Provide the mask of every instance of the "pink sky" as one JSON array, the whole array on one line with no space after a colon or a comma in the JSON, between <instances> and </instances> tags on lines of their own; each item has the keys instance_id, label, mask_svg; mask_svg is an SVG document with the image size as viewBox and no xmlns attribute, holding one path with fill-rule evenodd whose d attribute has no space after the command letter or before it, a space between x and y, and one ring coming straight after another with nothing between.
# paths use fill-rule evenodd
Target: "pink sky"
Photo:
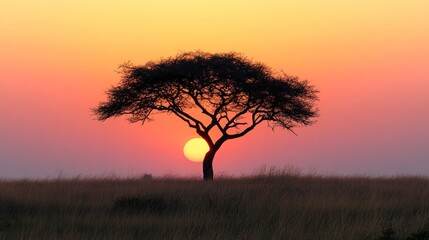
<instances>
[{"instance_id":1,"label":"pink sky","mask_svg":"<svg viewBox=\"0 0 429 240\"><path fill-rule=\"evenodd\" d=\"M196 135L186 124L169 115L157 115L156 120L144 125L127 123L125 118L112 119L105 122L97 122L89 110L105 99L105 90L119 82L119 76L115 71L120 64L129 60L137 64L199 49L210 52L240 52L275 69L308 80L320 90L320 117L314 126L296 129L298 137L279 128L274 132L263 124L247 136L226 143L214 160L214 174L242 175L252 173L264 165L282 168L291 165L309 172L315 170L322 174L350 174L373 175L412 174L429 175L429 149L426 142L429 137L429 26L429 1L357 1L353 3L341 1L301 1L295 4L282 1L189 1L129 1L125 2L105 1L101 4L84 1L61 1L45 0L28 3L23 1L4 1L0 3L0 178L35 178L63 176L110 175L133 176L145 173L157 175L201 176L201 164L188 161L183 155L182 148L186 141Z\"/></svg>"}]
</instances>

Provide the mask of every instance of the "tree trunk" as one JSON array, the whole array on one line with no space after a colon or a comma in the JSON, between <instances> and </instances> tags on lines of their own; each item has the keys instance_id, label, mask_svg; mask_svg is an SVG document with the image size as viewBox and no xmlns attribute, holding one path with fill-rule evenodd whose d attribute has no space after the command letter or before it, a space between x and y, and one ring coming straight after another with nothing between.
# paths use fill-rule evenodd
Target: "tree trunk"
<instances>
[{"instance_id":1,"label":"tree trunk","mask_svg":"<svg viewBox=\"0 0 429 240\"><path fill-rule=\"evenodd\" d=\"M203 161L203 176L204 180L213 180L213 167L212 165L213 161L216 151L211 149L206 154Z\"/></svg>"}]
</instances>

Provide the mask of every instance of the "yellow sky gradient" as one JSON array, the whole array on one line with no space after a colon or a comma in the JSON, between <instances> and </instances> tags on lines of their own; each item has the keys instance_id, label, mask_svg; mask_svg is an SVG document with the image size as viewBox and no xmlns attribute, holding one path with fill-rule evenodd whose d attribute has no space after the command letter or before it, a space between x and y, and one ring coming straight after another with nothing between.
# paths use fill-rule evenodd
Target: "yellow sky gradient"
<instances>
[{"instance_id":1,"label":"yellow sky gradient","mask_svg":"<svg viewBox=\"0 0 429 240\"><path fill-rule=\"evenodd\" d=\"M186 51L200 49L207 51L234 51L243 52L276 68L312 63L312 59L323 60L322 65L327 65L346 59L354 58L358 60L368 58L372 61L405 53L417 55L416 51L428 51L426 42L429 38L429 21L427 12L429 1L270 1L173 1L1 1L1 26L2 34L1 43L7 56L23 59L40 57L45 61L54 63L65 59L75 64L88 61L93 65L94 58L116 64L121 61L130 60L140 62L174 55L179 51ZM386 56L389 51L392 55Z\"/></svg>"}]
</instances>

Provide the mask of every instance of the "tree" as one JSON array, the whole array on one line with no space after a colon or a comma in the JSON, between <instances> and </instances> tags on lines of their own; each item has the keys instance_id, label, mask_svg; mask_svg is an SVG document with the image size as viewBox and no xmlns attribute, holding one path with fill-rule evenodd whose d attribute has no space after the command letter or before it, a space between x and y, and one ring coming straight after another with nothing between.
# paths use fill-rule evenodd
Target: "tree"
<instances>
[{"instance_id":1,"label":"tree","mask_svg":"<svg viewBox=\"0 0 429 240\"><path fill-rule=\"evenodd\" d=\"M292 131L293 127L310 125L318 114L318 110L315 106L317 90L307 82L283 73L277 75L269 68L263 64L254 62L237 53L215 54L199 52L182 53L175 57L161 60L157 62L149 62L141 66L136 66L128 63L121 66L122 79L119 85L112 87L107 93L108 99L93 110L99 120L103 121L109 118L124 115L129 115L129 121L145 123L156 112L161 112L173 114L182 120L208 143L209 149L203 160L203 176L205 180L213 180L213 169L212 164L216 153L226 141L244 136L265 120L271 128L280 127ZM196 109L202 114L197 114L192 109Z\"/></svg>"}]
</instances>

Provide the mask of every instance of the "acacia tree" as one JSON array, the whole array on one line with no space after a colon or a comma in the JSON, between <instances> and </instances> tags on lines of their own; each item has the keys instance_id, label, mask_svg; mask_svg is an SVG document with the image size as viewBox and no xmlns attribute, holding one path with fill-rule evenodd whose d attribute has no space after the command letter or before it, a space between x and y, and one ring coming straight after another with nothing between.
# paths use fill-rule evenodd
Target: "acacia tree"
<instances>
[{"instance_id":1,"label":"acacia tree","mask_svg":"<svg viewBox=\"0 0 429 240\"><path fill-rule=\"evenodd\" d=\"M157 62L149 62L141 66L136 66L128 63L121 66L121 81L118 85L111 88L107 93L108 100L101 103L94 111L99 120L103 121L109 118L128 114L130 122L138 122L145 123L156 112L161 112L173 114L182 120L208 143L209 149L203 160L203 176L205 180L213 180L213 169L212 164L216 153L226 141L244 136L265 120L271 128L279 126L293 132L293 127L311 125L318 111L315 105L317 90L306 81L283 74L276 74L269 68L263 64L254 62L237 53L215 54L200 52L187 52L172 58L164 59Z\"/></svg>"}]
</instances>

